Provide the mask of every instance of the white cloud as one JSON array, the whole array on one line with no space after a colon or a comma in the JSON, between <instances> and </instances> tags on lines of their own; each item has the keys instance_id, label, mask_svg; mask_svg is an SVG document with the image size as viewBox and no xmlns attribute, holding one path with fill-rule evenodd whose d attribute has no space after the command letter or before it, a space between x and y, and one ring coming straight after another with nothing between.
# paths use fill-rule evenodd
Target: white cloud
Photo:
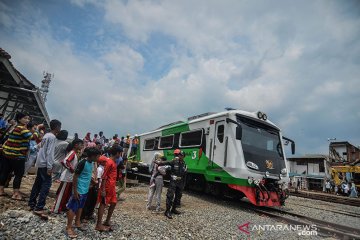
<instances>
[{"instance_id":1,"label":"white cloud","mask_svg":"<svg viewBox=\"0 0 360 240\"><path fill-rule=\"evenodd\" d=\"M71 3L76 5L80 7L84 7L87 4L96 4L99 2L95 0L70 0Z\"/></svg>"},{"instance_id":2,"label":"white cloud","mask_svg":"<svg viewBox=\"0 0 360 240\"><path fill-rule=\"evenodd\" d=\"M340 109L345 101L349 104L343 110L346 114L360 101L358 93L360 86L358 77L360 73L359 61L360 47L359 43L360 20L344 16L335 3L327 4L323 2L283 2L278 5L269 2L208 1L114 1L70 0L75 5L84 10L91 4L104 14L91 42L100 53L92 54L93 49L79 50L70 39L57 39L44 11L27 6L15 16L15 9L5 6L1 19L2 31L14 29L13 35L2 35L2 46L12 54L15 65L31 79L39 82L43 69L55 73L55 78L50 89L48 107L52 116L62 119L68 129L82 133L103 129L109 135L116 131L120 133L147 131L160 125L202 112L219 111L224 107L234 107L252 111L263 110L287 132L301 139L326 132L326 125L312 119L312 115L319 114L321 119L335 119L340 114L332 108ZM155 56L145 56L140 47L151 48L152 38L158 34L171 40L171 47L158 50ZM169 57L170 65L159 77L154 77L147 63L161 56ZM320 127L322 132L313 129L309 121ZM354 122L344 113L342 121ZM356 140L360 141L359 137L351 136ZM70 31L76 36L76 31ZM304 129L299 135L299 129Z\"/></svg>"},{"instance_id":3,"label":"white cloud","mask_svg":"<svg viewBox=\"0 0 360 240\"><path fill-rule=\"evenodd\" d=\"M134 80L136 77L138 72L141 72L144 64L144 60L141 54L132 49L128 46L121 45L115 48L110 52L106 53L103 57L104 62L108 65L113 73L115 78L117 77L121 77L121 79L117 79L117 83L122 84L120 83L126 84L130 80Z\"/></svg>"}]
</instances>

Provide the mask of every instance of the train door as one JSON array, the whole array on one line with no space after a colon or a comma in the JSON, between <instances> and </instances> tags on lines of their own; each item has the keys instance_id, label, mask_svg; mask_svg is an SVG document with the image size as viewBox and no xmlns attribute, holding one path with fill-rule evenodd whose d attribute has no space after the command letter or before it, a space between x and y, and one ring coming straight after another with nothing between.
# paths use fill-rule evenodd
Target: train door
<instances>
[{"instance_id":1,"label":"train door","mask_svg":"<svg viewBox=\"0 0 360 240\"><path fill-rule=\"evenodd\" d=\"M223 166L226 155L225 127L225 120L220 120L222 121L217 121L215 125L215 130L213 152L213 162L214 162L218 165Z\"/></svg>"}]
</instances>

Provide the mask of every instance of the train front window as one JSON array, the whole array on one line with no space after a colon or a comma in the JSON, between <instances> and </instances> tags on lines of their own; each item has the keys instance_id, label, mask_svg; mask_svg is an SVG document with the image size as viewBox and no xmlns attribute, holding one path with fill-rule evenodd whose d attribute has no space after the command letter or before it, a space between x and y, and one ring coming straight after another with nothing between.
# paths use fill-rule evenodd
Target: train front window
<instances>
[{"instance_id":1,"label":"train front window","mask_svg":"<svg viewBox=\"0 0 360 240\"><path fill-rule=\"evenodd\" d=\"M279 161L284 162L283 159L282 144L279 132L277 129L257 121L252 120L244 117L238 116L237 119L242 127L242 136L241 141L245 159L246 162L250 161L258 165L259 170L267 171L269 169L277 168L281 170L284 164L282 163L278 163ZM271 167L269 167L269 164L265 164L266 161L272 161Z\"/></svg>"}]
</instances>

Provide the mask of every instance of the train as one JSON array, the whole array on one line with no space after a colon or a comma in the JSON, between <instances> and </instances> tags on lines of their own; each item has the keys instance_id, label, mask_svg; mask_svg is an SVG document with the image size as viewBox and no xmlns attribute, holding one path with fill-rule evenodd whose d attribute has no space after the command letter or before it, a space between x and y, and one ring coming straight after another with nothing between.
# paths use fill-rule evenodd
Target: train
<instances>
[{"instance_id":1,"label":"train","mask_svg":"<svg viewBox=\"0 0 360 240\"><path fill-rule=\"evenodd\" d=\"M160 152L169 160L173 159L173 149L180 149L186 153L185 160L188 170L184 187L218 196L228 196L239 199L245 197L255 206L283 206L288 195L287 190L287 185L289 178L284 147L290 143L292 154L295 154L295 142L287 137L282 136L281 130L269 120L267 114L261 111L250 112L234 109L226 109L226 111L215 113L206 113L190 117L185 121L178 121L160 127L152 131L144 133L138 135L139 143L136 153L129 157L132 169L137 169L138 174L149 174L148 170L155 152Z\"/></svg>"}]
</instances>

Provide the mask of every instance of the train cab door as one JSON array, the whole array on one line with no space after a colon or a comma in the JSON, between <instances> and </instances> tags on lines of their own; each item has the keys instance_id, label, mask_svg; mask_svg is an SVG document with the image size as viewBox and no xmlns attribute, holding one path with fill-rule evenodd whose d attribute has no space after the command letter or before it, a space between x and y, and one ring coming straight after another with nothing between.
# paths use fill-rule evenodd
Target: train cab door
<instances>
[{"instance_id":1,"label":"train cab door","mask_svg":"<svg viewBox=\"0 0 360 240\"><path fill-rule=\"evenodd\" d=\"M226 124L225 120L219 120L221 121L217 121L215 125L215 129L214 133L215 133L214 137L213 156L213 162L214 162L218 165L223 166L226 152L225 137L225 130Z\"/></svg>"}]
</instances>

